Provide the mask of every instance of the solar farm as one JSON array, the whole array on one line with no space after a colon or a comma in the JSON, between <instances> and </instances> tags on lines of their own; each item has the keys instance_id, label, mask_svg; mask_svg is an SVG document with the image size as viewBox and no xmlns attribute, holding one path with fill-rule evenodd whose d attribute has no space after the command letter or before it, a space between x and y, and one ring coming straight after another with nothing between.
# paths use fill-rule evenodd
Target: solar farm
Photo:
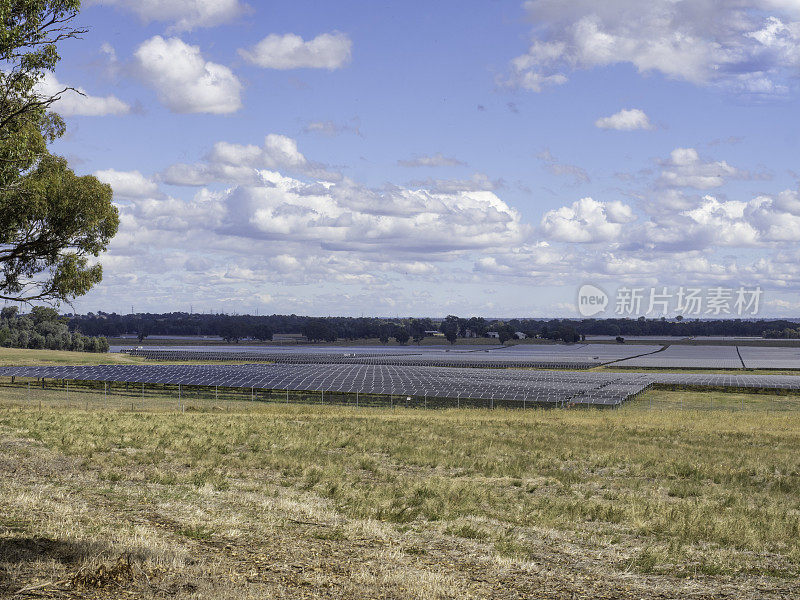
<instances>
[{"instance_id":1,"label":"solar farm","mask_svg":"<svg viewBox=\"0 0 800 600\"><path fill-rule=\"evenodd\" d=\"M235 360L260 362L310 364L318 363L367 364L493 368L589 369L600 366L647 369L697 369L734 370L741 369L800 370L800 348L778 347L708 345L607 344L596 343L592 344L524 344L508 346L476 346L448 347L442 346L396 347L355 346L351 347L331 346L272 347L264 346L213 348L193 347L189 348L159 347L118 349L131 355L159 361L228 361Z\"/></svg>"},{"instance_id":2,"label":"solar farm","mask_svg":"<svg viewBox=\"0 0 800 600\"><path fill-rule=\"evenodd\" d=\"M241 360L277 363L317 364L360 364L489 368L542 368L587 369L617 361L658 351L660 346L582 345L536 345L503 347L495 346L483 346L463 348L430 347L408 348L401 347L383 348L367 347L275 348L255 347L247 349L206 350L198 349L137 349L123 350L128 354L161 361L184 361L188 360L219 361Z\"/></svg>"},{"instance_id":3,"label":"solar farm","mask_svg":"<svg viewBox=\"0 0 800 600\"><path fill-rule=\"evenodd\" d=\"M275 399L277 391L320 394L312 399L330 403L367 404L366 397L389 396L389 402L415 406L478 406L493 407L576 406L617 407L653 387L666 386L705 389L800 391L800 378L790 374L756 374L745 369L800 369L800 351L787 348L758 348L727 346L656 346L642 345L579 344L573 345L533 345L450 348L303 347L299 348L265 348L237 350L164 349L128 350L131 355L164 361L206 360L209 364L0 367L0 376L44 380L145 384L168 386L185 386L250 390L253 398L257 389ZM705 372L668 373L657 369L709 369ZM212 364L221 360L253 361L257 364ZM599 371L595 367L609 367L616 369ZM715 373L710 370L726 370L730 373Z\"/></svg>"},{"instance_id":4,"label":"solar farm","mask_svg":"<svg viewBox=\"0 0 800 600\"><path fill-rule=\"evenodd\" d=\"M558 599L792 598L800 594L797 495L800 488L797 435L800 411L800 351L787 347L670 346L647 343L439 347L323 346L224 348L151 348L97 359L119 364L71 364L80 357L41 353L0 368L0 438L6 475L0 487L0 594L30 590L46 597L176 597L294 597L315 589L336 590L309 598L362 597L431 598L531 598L540 591ZM2 552L23 558L14 578L2 580ZM93 546L55 546L50 540L89 539ZM33 568L29 545L53 558ZM63 358L64 364L33 364Z\"/></svg>"}]
</instances>

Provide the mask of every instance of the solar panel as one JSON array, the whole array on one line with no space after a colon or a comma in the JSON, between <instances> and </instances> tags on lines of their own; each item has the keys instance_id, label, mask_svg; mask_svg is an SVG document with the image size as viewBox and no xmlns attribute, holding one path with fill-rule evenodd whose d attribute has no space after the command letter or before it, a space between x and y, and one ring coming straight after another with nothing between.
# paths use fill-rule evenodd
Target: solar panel
<instances>
[{"instance_id":1,"label":"solar panel","mask_svg":"<svg viewBox=\"0 0 800 600\"><path fill-rule=\"evenodd\" d=\"M571 344L526 344L506 347L499 346L487 347L399 347L387 348L365 347L311 347L284 349L262 348L242 350L228 349L221 351L214 349L134 349L126 350L129 354L159 361L227 361L231 360L307 364L337 364L341 363L484 368L548 368L587 369L629 357L660 350L660 346L638 346Z\"/></svg>"},{"instance_id":2,"label":"solar panel","mask_svg":"<svg viewBox=\"0 0 800 600\"><path fill-rule=\"evenodd\" d=\"M779 390L784 389L800 390L800 377L780 375L735 374L627 373L548 370L444 368L440 367L372 364L281 364L216 365L115 365L93 366L1 367L0 376L6 376L93 381L169 384L318 392L334 392L418 396L460 399L500 400L521 403L530 403L616 406L656 384L738 389L754 388Z\"/></svg>"},{"instance_id":3,"label":"solar panel","mask_svg":"<svg viewBox=\"0 0 800 600\"><path fill-rule=\"evenodd\" d=\"M638 357L628 359L618 362L616 366L629 367L658 368L696 368L719 369L743 369L743 364L738 354L736 346L709 346L673 345L665 348L664 350Z\"/></svg>"}]
</instances>

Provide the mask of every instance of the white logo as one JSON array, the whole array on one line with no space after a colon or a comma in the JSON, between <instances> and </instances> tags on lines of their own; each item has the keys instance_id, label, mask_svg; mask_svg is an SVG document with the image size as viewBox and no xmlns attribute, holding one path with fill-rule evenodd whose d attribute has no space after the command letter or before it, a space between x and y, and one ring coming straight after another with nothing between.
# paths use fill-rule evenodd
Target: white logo
<instances>
[{"instance_id":1,"label":"white logo","mask_svg":"<svg viewBox=\"0 0 800 600\"><path fill-rule=\"evenodd\" d=\"M585 317L590 317L604 311L608 305L609 301L609 297L602 289L590 284L585 284L580 287L578 294L578 309L581 315Z\"/></svg>"}]
</instances>

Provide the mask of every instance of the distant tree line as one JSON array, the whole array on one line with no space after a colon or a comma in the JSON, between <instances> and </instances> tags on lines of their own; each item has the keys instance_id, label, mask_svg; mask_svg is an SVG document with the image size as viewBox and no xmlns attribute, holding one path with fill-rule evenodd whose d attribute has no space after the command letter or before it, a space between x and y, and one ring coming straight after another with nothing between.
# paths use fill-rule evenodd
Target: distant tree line
<instances>
[{"instance_id":1,"label":"distant tree line","mask_svg":"<svg viewBox=\"0 0 800 600\"><path fill-rule=\"evenodd\" d=\"M104 337L89 337L82 335L79 331L74 329L70 330L68 317L61 317L55 309L41 306L33 308L30 314L20 315L16 306L2 308L0 312L0 346L15 348L65 350L92 352L107 352L109 348L108 340Z\"/></svg>"},{"instance_id":2,"label":"distant tree line","mask_svg":"<svg viewBox=\"0 0 800 600\"><path fill-rule=\"evenodd\" d=\"M790 328L788 327L783 329L769 329L764 332L763 335L764 338L775 339L800 339L800 328Z\"/></svg>"},{"instance_id":3,"label":"distant tree line","mask_svg":"<svg viewBox=\"0 0 800 600\"><path fill-rule=\"evenodd\" d=\"M526 319L494 320L477 317L464 318L449 314L445 319L415 318L389 319L373 317L313 317L294 315L234 315L177 313L123 315L101 312L71 317L69 328L93 336L118 337L122 335L137 335L141 340L150 335L218 336L230 342L237 342L243 339L270 340L276 333L302 333L313 342L329 342L339 339L351 341L376 337L385 343L394 340L401 344L421 342L428 332L440 332L451 343L466 337L486 338L492 331L497 334L492 336L503 343L521 334L555 341L578 342L588 335L627 336L699 336L800 337L797 323L781 320L764 321L730 320L639 319L554 319L548 320Z\"/></svg>"}]
</instances>

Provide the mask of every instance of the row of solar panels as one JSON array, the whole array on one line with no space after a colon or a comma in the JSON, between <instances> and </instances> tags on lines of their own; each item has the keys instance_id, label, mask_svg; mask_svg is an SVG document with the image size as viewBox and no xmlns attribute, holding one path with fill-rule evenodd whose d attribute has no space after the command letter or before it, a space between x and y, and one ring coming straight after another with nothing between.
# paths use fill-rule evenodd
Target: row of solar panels
<instances>
[{"instance_id":1,"label":"row of solar panels","mask_svg":"<svg viewBox=\"0 0 800 600\"><path fill-rule=\"evenodd\" d=\"M505 348L498 347L471 351L451 351L447 348L419 351L410 348L394 352L378 352L374 349L358 348L296 348L291 351L250 350L241 352L230 351L170 349L128 349L129 354L159 361L228 361L232 360L305 364L323 363L336 364L380 364L393 365L495 368L586 369L611 363L621 367L703 369L800 369L800 347L709 346L673 345L665 348L649 346L585 345L522 345Z\"/></svg>"},{"instance_id":2,"label":"row of solar panels","mask_svg":"<svg viewBox=\"0 0 800 600\"><path fill-rule=\"evenodd\" d=\"M489 370L485 369L422 367L397 365L332 364L254 364L250 365L118 365L96 366L8 367L0 368L0 376L77 380L208 386L280 390L356 393L480 399L538 403L566 403L600 405L618 405L656 383L721 388L800 389L800 377L773 375L742 375L635 373L607 373L572 371Z\"/></svg>"},{"instance_id":3,"label":"row of solar panels","mask_svg":"<svg viewBox=\"0 0 800 600\"><path fill-rule=\"evenodd\" d=\"M249 352L224 352L185 350L164 350L135 349L126 351L131 355L159 361L251 361L296 364L360 364L488 368L548 368L587 369L602 365L617 359L616 357L603 357L599 355L573 354L565 352L556 352L552 354L541 352L526 353L518 352L471 352L403 354L364 354L347 352L333 353L299 352L287 353Z\"/></svg>"}]
</instances>

